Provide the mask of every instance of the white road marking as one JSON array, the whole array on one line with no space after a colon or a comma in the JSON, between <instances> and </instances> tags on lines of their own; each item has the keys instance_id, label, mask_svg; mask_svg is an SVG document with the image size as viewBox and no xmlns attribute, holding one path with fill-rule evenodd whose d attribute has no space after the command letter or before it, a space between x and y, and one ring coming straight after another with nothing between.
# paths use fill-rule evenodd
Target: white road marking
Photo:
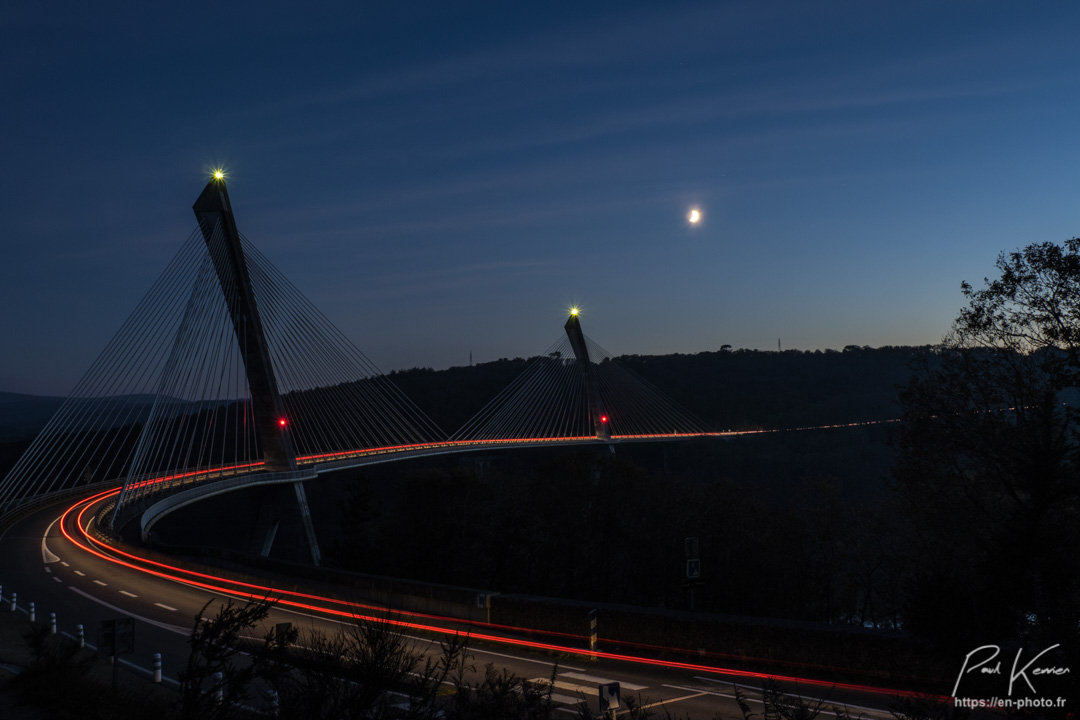
<instances>
[{"instance_id":1,"label":"white road marking","mask_svg":"<svg viewBox=\"0 0 1080 720\"><path fill-rule=\"evenodd\" d=\"M671 704L681 701L692 699L709 695L713 695L713 693L704 691L689 695L678 697L638 706L639 709L644 709Z\"/></svg>"},{"instance_id":2,"label":"white road marking","mask_svg":"<svg viewBox=\"0 0 1080 720\"><path fill-rule=\"evenodd\" d=\"M759 693L762 688L700 676L694 676L694 679L716 684L735 686ZM830 705L840 706L877 713L888 714L886 710L870 707L837 702ZM692 688L681 686L664 684L665 687L695 692L700 692L702 688ZM714 691L706 691L711 694L734 699L735 695ZM743 695L747 701L762 704L762 700L749 696ZM836 713L826 710L823 706L819 713L824 714L836 715ZM802 697L794 693L780 693L790 697ZM808 700L816 700L819 698L804 697Z\"/></svg>"},{"instance_id":3,"label":"white road marking","mask_svg":"<svg viewBox=\"0 0 1080 720\"><path fill-rule=\"evenodd\" d=\"M561 672L558 676L600 684L608 684L619 681L621 688L633 691L640 691L645 689L649 686L644 686L608 678L599 677L577 672Z\"/></svg>"},{"instance_id":4,"label":"white road marking","mask_svg":"<svg viewBox=\"0 0 1080 720\"><path fill-rule=\"evenodd\" d=\"M545 665L549 667L561 667L573 670L583 670L580 668L574 668L557 663L518 656L501 653L493 651L476 648L470 648L470 652L476 654L484 654L511 659L535 663ZM414 639L423 640L431 640L427 638L414 637Z\"/></svg>"},{"instance_id":5,"label":"white road marking","mask_svg":"<svg viewBox=\"0 0 1080 720\"><path fill-rule=\"evenodd\" d=\"M134 598L138 598L138 595L131 593L127 591L121 590L120 593L127 596Z\"/></svg>"},{"instance_id":6,"label":"white road marking","mask_svg":"<svg viewBox=\"0 0 1080 720\"><path fill-rule=\"evenodd\" d=\"M66 567L70 567L70 566L67 562L63 561L61 561L61 564Z\"/></svg>"},{"instance_id":7,"label":"white road marking","mask_svg":"<svg viewBox=\"0 0 1080 720\"><path fill-rule=\"evenodd\" d=\"M156 606L164 609L170 611L176 611L177 609L173 607L166 605L162 603L154 603L155 605Z\"/></svg>"},{"instance_id":8,"label":"white road marking","mask_svg":"<svg viewBox=\"0 0 1080 720\"><path fill-rule=\"evenodd\" d=\"M77 575L85 577L85 573L79 570L76 570L74 571Z\"/></svg>"},{"instance_id":9,"label":"white road marking","mask_svg":"<svg viewBox=\"0 0 1080 720\"><path fill-rule=\"evenodd\" d=\"M47 564L59 561L61 559L50 551L47 545L46 538L53 527L60 518L60 516L57 516L48 527L42 537L41 547L43 563Z\"/></svg>"},{"instance_id":10,"label":"white road marking","mask_svg":"<svg viewBox=\"0 0 1080 720\"><path fill-rule=\"evenodd\" d=\"M51 568L50 568L46 566L43 568L45 572L50 573L52 572Z\"/></svg>"},{"instance_id":11,"label":"white road marking","mask_svg":"<svg viewBox=\"0 0 1080 720\"><path fill-rule=\"evenodd\" d=\"M107 587L108 584L102 581L98 580L94 579L96 580L93 580L94 583L104 587Z\"/></svg>"},{"instance_id":12,"label":"white road marking","mask_svg":"<svg viewBox=\"0 0 1080 720\"><path fill-rule=\"evenodd\" d=\"M103 601L73 586L69 586L70 590L90 600L114 611L139 620L174 633L185 636L189 636L192 629L172 625L131 613L131 612Z\"/></svg>"},{"instance_id":13,"label":"white road marking","mask_svg":"<svg viewBox=\"0 0 1080 720\"><path fill-rule=\"evenodd\" d=\"M584 668L579 668L563 665L559 663L512 655L479 648L470 648L470 654L485 654L525 662L539 664L549 667L558 667L576 671L584 671ZM282 607L277 607L274 611L311 618L346 626L352 625L351 621L341 620ZM402 637L436 646L437 640L432 638L402 634ZM245 599L251 596L236 592L235 597ZM214 593L228 597L235 596L218 591ZM209 618L203 618L204 621L209 621Z\"/></svg>"},{"instance_id":14,"label":"white road marking","mask_svg":"<svg viewBox=\"0 0 1080 720\"><path fill-rule=\"evenodd\" d=\"M550 696L551 700L559 703L575 705L584 702L583 698L552 693Z\"/></svg>"},{"instance_id":15,"label":"white road marking","mask_svg":"<svg viewBox=\"0 0 1080 720\"><path fill-rule=\"evenodd\" d=\"M550 679L546 678L534 678L527 681L530 684L536 685L545 689L552 687L563 690L580 693L586 697L590 697L598 692L598 688L593 686L586 686L578 685L556 679L553 685Z\"/></svg>"},{"instance_id":16,"label":"white road marking","mask_svg":"<svg viewBox=\"0 0 1080 720\"><path fill-rule=\"evenodd\" d=\"M554 687L559 689L566 690L573 692L579 692L583 694L591 695L594 693L598 693L598 688L591 686L583 686L559 680L554 681Z\"/></svg>"},{"instance_id":17,"label":"white road marking","mask_svg":"<svg viewBox=\"0 0 1080 720\"><path fill-rule=\"evenodd\" d=\"M63 580L62 579L56 576L53 576L53 580L57 582L61 582L62 584Z\"/></svg>"}]
</instances>

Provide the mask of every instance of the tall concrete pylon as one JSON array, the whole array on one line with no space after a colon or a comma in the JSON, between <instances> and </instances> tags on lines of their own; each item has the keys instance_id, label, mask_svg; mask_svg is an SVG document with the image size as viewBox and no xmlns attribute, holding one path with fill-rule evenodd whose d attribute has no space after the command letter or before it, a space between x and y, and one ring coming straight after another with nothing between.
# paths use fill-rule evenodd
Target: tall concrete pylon
<instances>
[{"instance_id":1,"label":"tall concrete pylon","mask_svg":"<svg viewBox=\"0 0 1080 720\"><path fill-rule=\"evenodd\" d=\"M245 256L236 224L223 173L215 172L194 204L193 209L210 253L228 308L243 361L251 399L253 420L262 450L265 470L269 472L289 472L297 469L295 452L289 434L288 419L284 415L269 349L261 322ZM312 561L318 566L321 557L302 481L292 482ZM277 526L276 520L268 531L263 554L268 554Z\"/></svg>"},{"instance_id":2,"label":"tall concrete pylon","mask_svg":"<svg viewBox=\"0 0 1080 720\"><path fill-rule=\"evenodd\" d=\"M193 207L225 297L244 364L251 398L253 419L263 452L264 468L270 472L296 470L296 461L281 403L268 347L265 337L224 178L215 175L207 184Z\"/></svg>"},{"instance_id":3,"label":"tall concrete pylon","mask_svg":"<svg viewBox=\"0 0 1080 720\"><path fill-rule=\"evenodd\" d=\"M564 327L582 373L585 387L589 413L597 440L610 441L610 434L607 414L601 402L598 388L596 382L596 374L593 369L582 330L577 309L571 309L570 315Z\"/></svg>"}]
</instances>

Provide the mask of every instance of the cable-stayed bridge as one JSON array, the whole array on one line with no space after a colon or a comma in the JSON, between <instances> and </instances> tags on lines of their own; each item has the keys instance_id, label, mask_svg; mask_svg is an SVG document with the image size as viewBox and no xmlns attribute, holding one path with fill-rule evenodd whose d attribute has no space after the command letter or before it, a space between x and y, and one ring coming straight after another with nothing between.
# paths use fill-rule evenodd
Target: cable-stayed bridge
<instances>
[{"instance_id":1,"label":"cable-stayed bridge","mask_svg":"<svg viewBox=\"0 0 1080 720\"><path fill-rule=\"evenodd\" d=\"M290 485L304 520L313 560L319 559L303 483L322 472L418 456L511 447L674 440L709 435L694 418L584 335L577 311L571 311L559 340L529 363L522 374L458 431L447 435L408 398L238 231L223 176L211 179L193 206L198 226L43 431L0 484L0 516L43 499L107 481L123 485L108 518L117 529L139 515L143 533L164 513L206 496L258 484Z\"/></svg>"}]
</instances>

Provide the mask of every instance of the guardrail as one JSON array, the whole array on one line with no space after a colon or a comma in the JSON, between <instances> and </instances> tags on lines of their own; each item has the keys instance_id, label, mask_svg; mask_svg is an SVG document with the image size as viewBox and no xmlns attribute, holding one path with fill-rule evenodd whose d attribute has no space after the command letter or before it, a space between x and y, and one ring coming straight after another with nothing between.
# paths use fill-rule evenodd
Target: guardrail
<instances>
[{"instance_id":1,"label":"guardrail","mask_svg":"<svg viewBox=\"0 0 1080 720\"><path fill-rule=\"evenodd\" d=\"M0 536L2 536L11 525L37 510L60 500L92 494L98 490L102 490L112 487L118 487L123 483L123 479L113 479L78 486L61 490L35 497L31 500L4 509L0 514Z\"/></svg>"}]
</instances>

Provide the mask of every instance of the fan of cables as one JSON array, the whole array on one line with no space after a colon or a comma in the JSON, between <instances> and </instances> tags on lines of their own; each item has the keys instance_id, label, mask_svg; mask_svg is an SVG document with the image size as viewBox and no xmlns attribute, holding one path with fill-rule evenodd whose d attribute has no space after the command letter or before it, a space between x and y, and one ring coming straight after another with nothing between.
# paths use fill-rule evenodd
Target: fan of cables
<instances>
[{"instance_id":1,"label":"fan of cables","mask_svg":"<svg viewBox=\"0 0 1080 720\"><path fill-rule=\"evenodd\" d=\"M687 412L589 338L584 337L590 361L590 376L596 384L596 395L591 397L585 382L585 375L567 336L563 336L542 355L532 358L522 373L450 438L456 441L480 441L546 439L581 439L596 436L594 419L601 415L611 437L645 437L669 435L694 435L703 433L701 424ZM600 407L592 407L598 399Z\"/></svg>"},{"instance_id":2,"label":"fan of cables","mask_svg":"<svg viewBox=\"0 0 1080 720\"><path fill-rule=\"evenodd\" d=\"M236 325L229 311L231 295L240 289L218 279L211 251L200 230L195 230L38 437L0 484L0 511L11 509L32 499L100 481L124 481L120 503L132 503L148 493L231 474L260 470L263 454L252 410L251 395L239 340L248 327ZM408 398L246 239L242 238L247 266L292 443L299 463L380 447L397 447L443 440L445 436Z\"/></svg>"}]
</instances>

